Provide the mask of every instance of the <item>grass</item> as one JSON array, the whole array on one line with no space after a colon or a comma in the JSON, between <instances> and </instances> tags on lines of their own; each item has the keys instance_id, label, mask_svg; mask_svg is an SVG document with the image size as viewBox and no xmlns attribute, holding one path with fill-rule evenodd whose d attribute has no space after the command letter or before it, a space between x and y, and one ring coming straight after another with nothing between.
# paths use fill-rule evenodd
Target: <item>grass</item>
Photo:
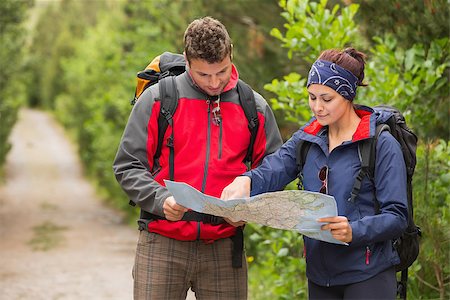
<instances>
[{"instance_id":1,"label":"grass","mask_svg":"<svg viewBox=\"0 0 450 300\"><path fill-rule=\"evenodd\" d=\"M32 248L33 250L38 251L47 251L59 246L63 243L64 239L62 232L68 229L68 227L56 225L50 221L46 221L41 224L33 227L34 236L28 243Z\"/></svg>"}]
</instances>

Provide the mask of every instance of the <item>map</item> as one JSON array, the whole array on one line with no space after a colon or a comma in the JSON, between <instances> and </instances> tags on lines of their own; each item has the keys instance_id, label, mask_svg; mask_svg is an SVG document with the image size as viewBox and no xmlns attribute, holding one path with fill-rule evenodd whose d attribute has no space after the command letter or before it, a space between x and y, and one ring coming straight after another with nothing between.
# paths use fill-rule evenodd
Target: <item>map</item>
<instances>
[{"instance_id":1,"label":"map","mask_svg":"<svg viewBox=\"0 0 450 300\"><path fill-rule=\"evenodd\" d=\"M243 221L254 223L278 229L299 231L302 234L311 238L332 243L346 245L348 244L334 239L328 230L321 230L321 226L325 223L316 222L318 218L336 216L337 214L337 207L334 197L319 193L300 190L287 190L276 192L271 192L258 195L248 198L225 200L206 195L185 183L165 180L166 186L173 196L178 204L197 212L228 218L234 222Z\"/></svg>"}]
</instances>

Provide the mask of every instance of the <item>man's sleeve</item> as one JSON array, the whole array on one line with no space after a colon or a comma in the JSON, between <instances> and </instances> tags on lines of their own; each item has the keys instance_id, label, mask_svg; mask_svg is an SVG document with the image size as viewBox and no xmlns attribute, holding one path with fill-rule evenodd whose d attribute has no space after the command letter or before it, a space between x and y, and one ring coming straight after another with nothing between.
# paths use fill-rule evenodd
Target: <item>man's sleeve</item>
<instances>
[{"instance_id":1,"label":"man's sleeve","mask_svg":"<svg viewBox=\"0 0 450 300\"><path fill-rule=\"evenodd\" d=\"M113 168L115 176L120 185L131 201L146 211L157 215L164 216L162 206L164 201L170 194L167 189L155 181L150 171L150 166L156 148L157 140L157 115L160 109L156 107L152 93L152 89L148 88L141 96L133 108L119 145L117 153L113 164ZM156 121L151 122L152 117L152 113L156 115L152 118Z\"/></svg>"}]
</instances>

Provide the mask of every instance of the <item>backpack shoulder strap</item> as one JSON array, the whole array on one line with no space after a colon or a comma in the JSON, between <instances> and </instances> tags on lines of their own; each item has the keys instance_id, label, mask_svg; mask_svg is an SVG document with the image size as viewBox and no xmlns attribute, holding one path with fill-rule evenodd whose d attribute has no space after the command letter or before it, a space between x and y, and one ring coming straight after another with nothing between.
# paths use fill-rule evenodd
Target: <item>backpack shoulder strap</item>
<instances>
[{"instance_id":1,"label":"backpack shoulder strap","mask_svg":"<svg viewBox=\"0 0 450 300\"><path fill-rule=\"evenodd\" d=\"M154 173L160 170L159 160L163 143L164 136L169 124L173 127L173 116L177 107L178 101L178 93L174 76L168 76L170 77L163 78L159 81L159 85L160 99L161 103L160 112L158 118L158 142L156 151L154 157ZM169 169L170 179L173 180L174 174L174 164L173 129L170 137L167 141L167 145L170 149L169 162Z\"/></svg>"},{"instance_id":2,"label":"backpack shoulder strap","mask_svg":"<svg viewBox=\"0 0 450 300\"><path fill-rule=\"evenodd\" d=\"M382 131L390 131L389 126L385 124L380 124L376 126L376 131L374 137L361 141L358 145L358 153L361 164L361 168L355 180L352 190L351 194L350 201L354 202L359 193L361 186L363 178L367 176L370 180L374 179L375 168L376 154L376 146L378 138Z\"/></svg>"},{"instance_id":3,"label":"backpack shoulder strap","mask_svg":"<svg viewBox=\"0 0 450 300\"><path fill-rule=\"evenodd\" d=\"M297 184L299 190L303 190L304 189L303 182L303 168L306 161L306 158L308 153L311 146L311 142L303 140L300 140L297 145L296 152L296 160L298 171L298 176L299 180Z\"/></svg>"},{"instance_id":4,"label":"backpack shoulder strap","mask_svg":"<svg viewBox=\"0 0 450 300\"><path fill-rule=\"evenodd\" d=\"M237 90L239 95L239 100L248 121L248 126L251 134L250 141L246 156L244 162L251 165L252 161L253 150L259 125L259 121L257 113L255 98L252 90L246 83L239 79L237 86Z\"/></svg>"}]
</instances>

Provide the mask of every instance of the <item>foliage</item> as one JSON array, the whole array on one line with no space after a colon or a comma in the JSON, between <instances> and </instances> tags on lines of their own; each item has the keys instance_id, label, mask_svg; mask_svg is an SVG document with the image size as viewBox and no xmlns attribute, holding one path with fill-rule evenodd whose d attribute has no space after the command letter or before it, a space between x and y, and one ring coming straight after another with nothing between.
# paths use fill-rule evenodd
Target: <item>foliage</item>
<instances>
[{"instance_id":1,"label":"foliage","mask_svg":"<svg viewBox=\"0 0 450 300\"><path fill-rule=\"evenodd\" d=\"M353 4L340 10L339 5L335 5L331 10L327 8L327 4L328 0L322 0L318 3L310 1L296 0L282 0L279 5L286 11L281 14L288 22L285 24L286 34L283 36L279 29L275 28L270 33L282 41L282 46L289 49L288 56L292 57L294 52L301 54L302 58L310 63L314 62L316 55L325 49L339 47L348 43L357 32L353 18L358 9L358 5Z\"/></svg>"},{"instance_id":2,"label":"foliage","mask_svg":"<svg viewBox=\"0 0 450 300\"><path fill-rule=\"evenodd\" d=\"M253 224L249 224L246 228L245 232L247 257L249 266L249 271L251 298L256 300L283 299L289 300L294 298L303 299L307 298L307 294L306 277L304 272L306 264L302 251L303 247L303 241L299 233L292 231L287 231L275 230L265 227Z\"/></svg>"},{"instance_id":3,"label":"foliage","mask_svg":"<svg viewBox=\"0 0 450 300\"><path fill-rule=\"evenodd\" d=\"M417 1L403 0L384 0L380 6L380 0L358 0L354 1L345 1L359 3L361 8L355 17L360 26L360 30L366 37L383 36L388 32L397 38L399 47L406 49L410 48L415 44L422 44L426 45L430 44L433 40L450 36L449 15L450 12L448 0L421 0Z\"/></svg>"},{"instance_id":4,"label":"foliage","mask_svg":"<svg viewBox=\"0 0 450 300\"><path fill-rule=\"evenodd\" d=\"M128 97L123 88L124 73L121 68L122 62L120 37L118 27L119 22L113 22L121 19L122 15L112 7L108 12L109 18L101 18L94 28L87 29L82 43L75 44L73 50L75 55L63 60L61 64L64 75L62 81L67 92L59 95L56 99L56 114L59 120L74 132L78 143L81 157L87 167L86 169L91 176L96 179L100 187L120 194L120 190L114 185L110 162L114 159L115 147L119 133L118 123L123 124L127 114L124 113L128 106L126 101L117 101L117 98ZM123 207L127 204L123 201L116 204Z\"/></svg>"},{"instance_id":5,"label":"foliage","mask_svg":"<svg viewBox=\"0 0 450 300\"><path fill-rule=\"evenodd\" d=\"M410 274L413 283L410 290L410 296L414 299L429 299L433 298L450 299L450 291L449 287L450 281L450 233L448 229L450 225L450 196L449 192L450 180L450 142L442 140L430 141L420 145L417 152L418 162L413 180L416 224L421 227L423 233L418 261Z\"/></svg>"},{"instance_id":6,"label":"foliage","mask_svg":"<svg viewBox=\"0 0 450 300\"><path fill-rule=\"evenodd\" d=\"M365 73L369 86L365 89L361 87L358 98L367 104L385 103L395 105L407 115L409 122L420 137L427 137L449 138L450 130L448 106L449 101L448 88L448 73L450 66L449 38L434 39L429 45L417 44L406 50L399 47L396 39L388 34L385 38L374 37L375 45L371 50L371 55Z\"/></svg>"},{"instance_id":7,"label":"foliage","mask_svg":"<svg viewBox=\"0 0 450 300\"><path fill-rule=\"evenodd\" d=\"M326 49L342 47L356 38L357 31L357 27L353 20L354 16L358 9L358 5L354 4L341 9L339 5L335 5L331 10L327 8L327 0L322 0L318 3L314 2L299 0L282 0L279 5L285 10L282 14L287 23L284 26L287 32L283 35L279 29L275 28L270 32L282 42L282 46L289 49L288 56L292 57L296 54L309 64L315 61L317 54ZM288 121L299 123L303 123L310 118L309 108L307 103L308 95L305 88L306 83L306 79L297 73L291 73L283 78L283 80L274 79L271 83L264 86L264 88L276 94L278 98L274 98L270 99L273 110L283 110Z\"/></svg>"},{"instance_id":8,"label":"foliage","mask_svg":"<svg viewBox=\"0 0 450 300\"><path fill-rule=\"evenodd\" d=\"M103 8L106 2L102 1L88 1L63 0L56 2L48 2L37 22L32 35L31 47L28 49L27 60L27 68L30 77L28 81L28 101L31 106L39 106L45 108L53 108L56 96L64 91L65 86L61 80L62 68L61 64L63 59L72 55L75 42L78 38L82 37L86 28L95 24L97 17L97 12Z\"/></svg>"},{"instance_id":9,"label":"foliage","mask_svg":"<svg viewBox=\"0 0 450 300\"><path fill-rule=\"evenodd\" d=\"M26 20L27 10L32 6L32 1L24 1L4 0L0 2L0 106L0 170L4 163L8 152L11 146L8 142L8 138L12 128L17 118L18 109L23 101L24 89L24 83L23 52L22 50L25 44L25 31L22 23Z\"/></svg>"}]
</instances>

